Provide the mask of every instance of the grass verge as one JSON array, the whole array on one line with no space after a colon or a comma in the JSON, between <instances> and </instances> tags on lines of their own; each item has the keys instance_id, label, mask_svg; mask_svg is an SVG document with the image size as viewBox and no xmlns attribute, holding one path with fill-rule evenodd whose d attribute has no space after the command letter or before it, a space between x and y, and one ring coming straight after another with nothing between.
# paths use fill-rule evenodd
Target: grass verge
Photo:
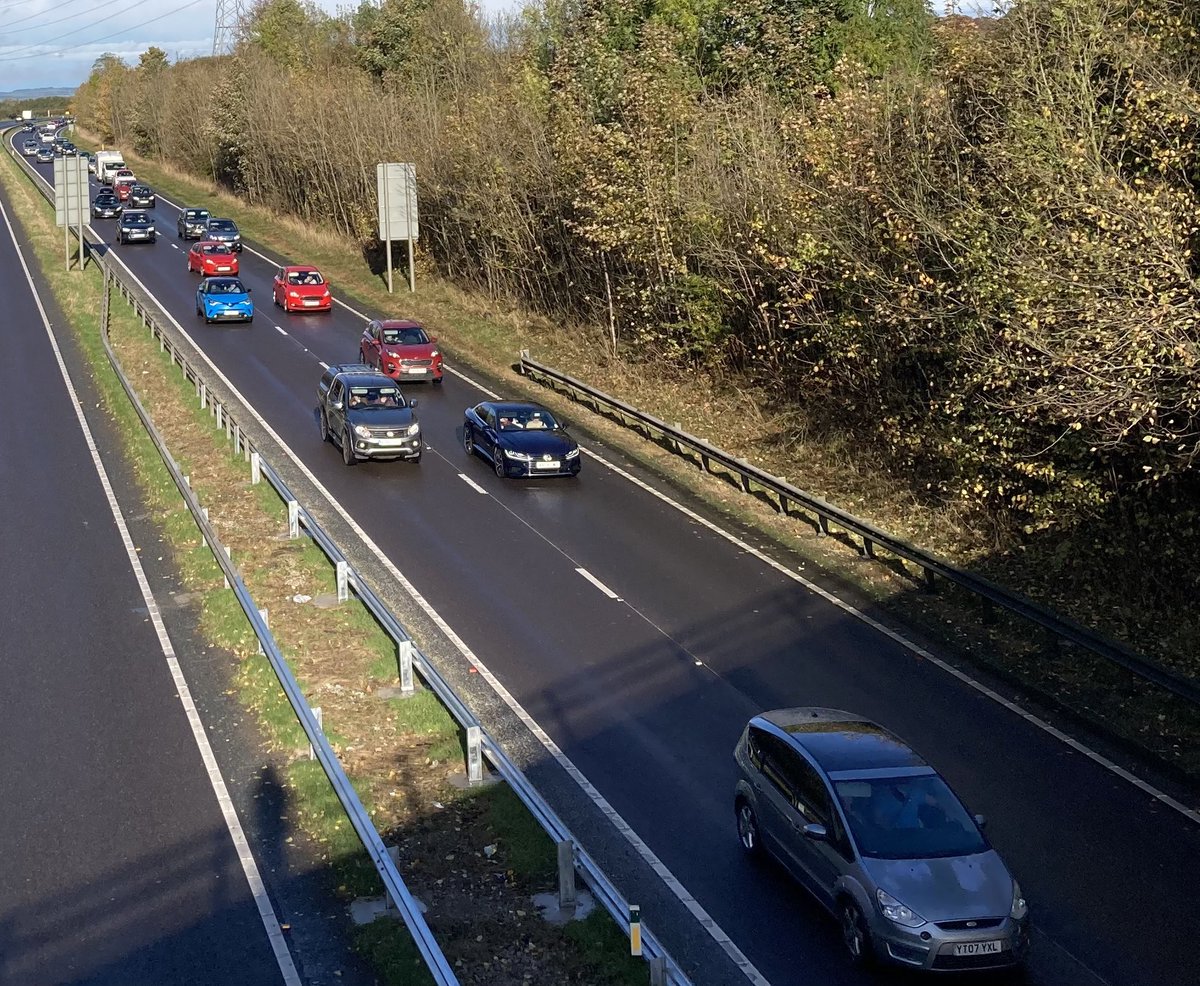
<instances>
[{"instance_id":1,"label":"grass verge","mask_svg":"<svg viewBox=\"0 0 1200 986\"><path fill-rule=\"evenodd\" d=\"M624 936L606 916L565 929L548 926L528 902L531 892L552 889L554 851L549 839L505 786L462 792L449 782L447 764L462 762L459 727L429 692L401 702L375 694L395 681L394 645L357 601L326 609L310 602L334 589L329 563L309 541L287 539L285 510L267 487L251 485L247 469L196 402L194 391L155 345L133 313L114 292L109 336L127 375L237 563L257 604L269 610L273 632L310 702L323 708L326 732L384 840L401 848L401 868L410 887L430 907L426 917L462 983L494 986L533 982L615 983L645 981L645 964L624 955ZM52 210L5 154L0 177L55 298L66 314L172 558L199 608L199 627L212 642L230 652L238 696L257 716L264 735L280 760L289 820L325 863L331 889L344 898L382 893L379 881L319 766L307 758L307 743L244 617L115 376L100 343L98 321L102 284L98 270L65 273ZM355 932L355 940L385 983L420 983L424 974L405 927L383 918Z\"/></svg>"},{"instance_id":2,"label":"grass verge","mask_svg":"<svg viewBox=\"0 0 1200 986\"><path fill-rule=\"evenodd\" d=\"M689 431L872 522L1118 638L1137 625L1137 643L1185 674L1198 674L1196 631L1183 629L1177 613L1158 632L1138 626L1145 603L1129 604L1131 575L1112 577L1130 567L1128 562L1098 563L1092 573L1082 570L1079 548L1043 543L1021 552L995 551L992 539L954 506L932 509L896 478L879 473L859 459L855 447L808 435L802 418L770 407L762 393L734 376L716 374L702 381L657 365L613 359L599 330L584 325L561 326L459 288L425 271L418 271L417 294L409 294L400 277L397 295L387 294L384 277L373 271L362 250L332 232L245 203L225 191L162 163L125 155L140 176L181 205L202 205L237 220L246 237L280 254L320 265L339 291L377 310L418 319L433 331L452 356L500 379L510 392L526 393L586 423L587 429L680 487L704 499L733 523L749 526L846 581L864 601L944 651L985 669L1057 711L1093 727L1193 780L1200 779L1200 709L1102 660L1049 637L1017 618L989 611L972 595L949 585L927 594L899 561L865 565L856 546L780 515L761 499L747 495L649 441L507 371L521 347L665 421L685 420Z\"/></svg>"}]
</instances>

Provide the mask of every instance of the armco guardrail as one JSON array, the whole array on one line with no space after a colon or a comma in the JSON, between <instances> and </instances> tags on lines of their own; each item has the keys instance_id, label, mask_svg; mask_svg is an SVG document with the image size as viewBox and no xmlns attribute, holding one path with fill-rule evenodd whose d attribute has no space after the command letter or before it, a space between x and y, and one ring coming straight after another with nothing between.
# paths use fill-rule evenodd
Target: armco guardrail
<instances>
[{"instance_id":1,"label":"armco guardrail","mask_svg":"<svg viewBox=\"0 0 1200 986\"><path fill-rule=\"evenodd\" d=\"M174 460L129 382L110 344L107 332L110 272L105 266L101 324L101 336L107 357L145 429L151 438L230 587L252 627L269 662L323 770L382 881L390 900L395 903L425 963L438 986L457 986L458 981L427 924L419 907L406 886L363 805L322 730L301 689L235 565L222 545L204 509Z\"/></svg>"},{"instance_id":2,"label":"armco guardrail","mask_svg":"<svg viewBox=\"0 0 1200 986\"><path fill-rule=\"evenodd\" d=\"M864 553L871 558L878 547L921 568L929 585L936 576L962 587L987 601L1045 629L1057 637L1109 661L1195 705L1200 705L1200 683L1171 671L1128 648L973 573L957 567L838 508L738 458L713 445L555 369L534 360L523 350L520 355L520 371L535 381L567 393L573 399L629 427L640 429L650 438L668 443L678 455L687 450L699 458L701 469L711 472L714 464L740 479L741 489L750 494L756 487L776 497L779 512L789 516L795 507L813 514L820 531L827 534L831 523L862 540Z\"/></svg>"},{"instance_id":3,"label":"armco guardrail","mask_svg":"<svg viewBox=\"0 0 1200 986\"><path fill-rule=\"evenodd\" d=\"M165 314L153 310L121 276L121 272L92 249L92 256L105 274L107 306L109 280L115 284L170 359L193 385L202 407L208 408L233 445L234 454L243 454L250 463L253 481L263 475L288 507L290 534L297 537L302 529L324 553L336 570L339 596L345 598L351 589L396 644L401 689L412 688L411 669L416 667L423 680L466 731L468 743L467 776L479 778L484 755L560 849L560 868L565 864L569 873L560 872L560 882L578 871L618 926L625 926L630 912L627 902L592 858L578 844L572 833L414 643L411 635L359 574L307 509L299 504L283 480L250 441L231 410L214 398L206 381L164 326ZM439 970L445 961L395 867L379 839L281 655L270 632L197 500L162 443L120 368L105 332L103 340L108 357L177 484L265 650L298 717L326 772L340 773L344 786L330 778L349 816L355 806L369 832L351 818L392 898L398 905L438 984L458 982L447 968L443 979ZM641 925L642 953L649 963L651 983L691 986L690 981L647 926ZM5 139L5 147L49 201L53 193L45 180L12 151L11 142Z\"/></svg>"}]
</instances>

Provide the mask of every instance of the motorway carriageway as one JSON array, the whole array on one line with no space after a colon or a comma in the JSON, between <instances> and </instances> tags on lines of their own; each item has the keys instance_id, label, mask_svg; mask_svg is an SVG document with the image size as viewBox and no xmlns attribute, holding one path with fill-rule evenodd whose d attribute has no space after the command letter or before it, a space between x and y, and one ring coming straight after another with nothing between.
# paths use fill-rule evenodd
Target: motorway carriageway
<instances>
[{"instance_id":1,"label":"motorway carriageway","mask_svg":"<svg viewBox=\"0 0 1200 986\"><path fill-rule=\"evenodd\" d=\"M0 559L0 641L0 799L0 984L86 983L92 986L143 984L300 983L273 910L194 709L184 709L190 697L112 489L120 482L103 471L97 447L113 437L89 432L14 240L6 205L0 211L0 290L5 303L0 332L0 363L9 373L0 390Z\"/></svg>"},{"instance_id":2,"label":"motorway carriageway","mask_svg":"<svg viewBox=\"0 0 1200 986\"><path fill-rule=\"evenodd\" d=\"M947 777L971 809L989 817L988 836L1009 862L1032 904L1035 935L1028 982L1050 986L1183 986L1200 982L1193 903L1200 880L1200 830L1193 820L939 666L792 575L804 562L788 557L784 567L716 530L703 506L681 512L677 495L612 451L590 442L579 480L501 480L461 447L462 408L489 396L477 373L448 374L445 387L411 386L428 448L420 464L364 463L348 470L318 435L313 405L321 364L356 360L363 318L340 304L330 314L285 315L270 304L273 264L248 243L240 262L258 312L252 327L206 326L195 314L196 276L186 273L186 242L175 239L176 205L160 196L154 215L162 237L157 244L111 248L304 465L419 591L739 948L767 983L858 984L892 979L847 969L834 923L778 871L743 860L732 820L733 746L747 717L765 708L806 704L843 708L874 718L909 741ZM92 226L112 243L114 222L94 221Z\"/></svg>"}]
</instances>

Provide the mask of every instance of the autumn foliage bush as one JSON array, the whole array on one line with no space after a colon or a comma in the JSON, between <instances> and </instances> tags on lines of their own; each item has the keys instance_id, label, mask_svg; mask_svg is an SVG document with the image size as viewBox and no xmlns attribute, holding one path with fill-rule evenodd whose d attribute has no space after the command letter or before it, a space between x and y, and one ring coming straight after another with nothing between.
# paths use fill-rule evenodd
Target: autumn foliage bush
<instances>
[{"instance_id":1,"label":"autumn foliage bush","mask_svg":"<svg viewBox=\"0 0 1200 986\"><path fill-rule=\"evenodd\" d=\"M386 0L334 19L295 0L267 0L255 7L234 55L170 65L154 48L134 67L106 55L77 95L74 107L87 128L225 183L245 196L368 243L373 235L375 162L410 159L419 169L424 255L447 276L551 315L604 325L624 353L745 374L815 427L851 437L932 502L958 502L1018 536L1069 528L1121 505L1163 503L1194 490L1200 426L1198 293L1200 289L1200 14L1187 0L1020 0L995 19L933 18L918 0L731 0L548 0L543 7L485 25L459 0Z\"/></svg>"}]
</instances>

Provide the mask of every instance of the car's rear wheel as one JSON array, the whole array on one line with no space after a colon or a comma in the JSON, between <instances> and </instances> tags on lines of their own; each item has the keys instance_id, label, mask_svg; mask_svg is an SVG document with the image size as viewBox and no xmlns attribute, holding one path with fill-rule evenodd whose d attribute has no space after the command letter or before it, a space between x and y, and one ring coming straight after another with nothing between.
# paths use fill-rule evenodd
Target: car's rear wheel
<instances>
[{"instance_id":1,"label":"car's rear wheel","mask_svg":"<svg viewBox=\"0 0 1200 986\"><path fill-rule=\"evenodd\" d=\"M750 855L755 856L761 854L762 849L760 841L759 829L756 814L750 802L744 798L739 798L735 806L735 811L739 840L745 852Z\"/></svg>"},{"instance_id":2,"label":"car's rear wheel","mask_svg":"<svg viewBox=\"0 0 1200 986\"><path fill-rule=\"evenodd\" d=\"M466 453L473 456L475 451L473 434L473 430L470 425L464 425L463 434L463 446Z\"/></svg>"},{"instance_id":3,"label":"car's rear wheel","mask_svg":"<svg viewBox=\"0 0 1200 986\"><path fill-rule=\"evenodd\" d=\"M343 460L346 466L352 466L357 462L354 454L352 441L350 435L349 429L345 429L342 434L341 445Z\"/></svg>"},{"instance_id":4,"label":"car's rear wheel","mask_svg":"<svg viewBox=\"0 0 1200 986\"><path fill-rule=\"evenodd\" d=\"M494 447L492 452L493 458L493 467L495 472L498 477L502 478L506 478L506 471L505 460L503 452L499 447Z\"/></svg>"},{"instance_id":5,"label":"car's rear wheel","mask_svg":"<svg viewBox=\"0 0 1200 986\"><path fill-rule=\"evenodd\" d=\"M842 899L839 910L839 918L845 950L852 965L862 967L869 965L873 956L873 948L869 930L861 910L851 898Z\"/></svg>"},{"instance_id":6,"label":"car's rear wheel","mask_svg":"<svg viewBox=\"0 0 1200 986\"><path fill-rule=\"evenodd\" d=\"M321 409L319 413L319 427L321 439L323 443L331 441L331 434L328 425L328 419L325 410Z\"/></svg>"}]
</instances>

